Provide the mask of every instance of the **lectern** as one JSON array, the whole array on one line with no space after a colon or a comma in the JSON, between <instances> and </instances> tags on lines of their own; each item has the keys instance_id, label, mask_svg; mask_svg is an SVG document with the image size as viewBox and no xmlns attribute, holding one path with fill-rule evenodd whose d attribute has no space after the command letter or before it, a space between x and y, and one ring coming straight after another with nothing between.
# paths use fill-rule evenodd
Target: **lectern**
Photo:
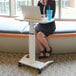
<instances>
[{"instance_id":1,"label":"lectern","mask_svg":"<svg viewBox=\"0 0 76 76\"><path fill-rule=\"evenodd\" d=\"M44 68L48 65L54 62L55 61L51 60L46 62L41 62L36 60L35 57L36 54L35 53L36 49L35 51L35 34L34 27L33 23L35 22L39 23L43 21L38 20L26 19L21 18L17 18L17 20L26 21L28 21L30 26L29 39L29 58L28 55L26 55L23 57L22 58L19 62L19 66L25 65L36 69L39 71L40 74ZM52 22L54 19L51 20L51 21ZM44 21L43 23L45 23Z\"/></svg>"}]
</instances>

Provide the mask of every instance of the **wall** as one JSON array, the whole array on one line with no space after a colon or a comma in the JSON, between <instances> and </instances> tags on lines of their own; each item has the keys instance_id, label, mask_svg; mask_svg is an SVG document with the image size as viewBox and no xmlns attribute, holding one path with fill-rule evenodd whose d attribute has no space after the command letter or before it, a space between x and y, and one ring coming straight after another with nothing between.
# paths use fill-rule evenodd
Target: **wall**
<instances>
[{"instance_id":1,"label":"wall","mask_svg":"<svg viewBox=\"0 0 76 76\"><path fill-rule=\"evenodd\" d=\"M23 53L28 53L28 38L0 38L0 51L5 52L10 52ZM54 39L50 38L52 39L48 39L49 44L52 48L53 49L53 53L67 53L76 52L76 38L52 38ZM38 47L36 47L37 53L39 53L39 51L40 51Z\"/></svg>"},{"instance_id":2,"label":"wall","mask_svg":"<svg viewBox=\"0 0 76 76\"><path fill-rule=\"evenodd\" d=\"M22 53L27 53L28 47L28 39L20 38L2 38L1 36L0 41L0 51L5 52L16 52L19 53L17 52Z\"/></svg>"}]
</instances>

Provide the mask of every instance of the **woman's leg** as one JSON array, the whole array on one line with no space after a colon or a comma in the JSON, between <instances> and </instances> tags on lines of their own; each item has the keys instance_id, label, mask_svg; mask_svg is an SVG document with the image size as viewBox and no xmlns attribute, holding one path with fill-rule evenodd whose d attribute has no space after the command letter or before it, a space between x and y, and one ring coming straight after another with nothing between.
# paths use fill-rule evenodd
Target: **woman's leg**
<instances>
[{"instance_id":1,"label":"woman's leg","mask_svg":"<svg viewBox=\"0 0 76 76\"><path fill-rule=\"evenodd\" d=\"M36 30L35 32L35 36L36 42L41 51L45 51L43 50L45 49L41 43L38 39L37 36L38 32ZM44 56L43 53L40 53L40 56Z\"/></svg>"},{"instance_id":2,"label":"woman's leg","mask_svg":"<svg viewBox=\"0 0 76 76\"><path fill-rule=\"evenodd\" d=\"M47 40L46 36L41 32L38 32L37 35L38 40L42 43L40 44L44 44L42 45L47 49L45 50L50 51L50 47ZM50 54L48 53L46 53L46 56L50 56Z\"/></svg>"},{"instance_id":3,"label":"woman's leg","mask_svg":"<svg viewBox=\"0 0 76 76\"><path fill-rule=\"evenodd\" d=\"M46 37L42 32L38 32L37 35L38 40L41 42L46 49L47 51L51 49L50 48Z\"/></svg>"},{"instance_id":4,"label":"woman's leg","mask_svg":"<svg viewBox=\"0 0 76 76\"><path fill-rule=\"evenodd\" d=\"M38 46L40 49L41 50L43 51L44 49L43 45L41 43L38 39L37 36L38 32L36 30L35 32L35 36L36 42Z\"/></svg>"}]
</instances>

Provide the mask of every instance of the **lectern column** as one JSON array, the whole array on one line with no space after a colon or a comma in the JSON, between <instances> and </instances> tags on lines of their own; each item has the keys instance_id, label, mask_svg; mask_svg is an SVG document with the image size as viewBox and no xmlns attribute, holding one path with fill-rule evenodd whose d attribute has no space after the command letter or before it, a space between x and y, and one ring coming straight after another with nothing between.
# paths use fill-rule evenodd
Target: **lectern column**
<instances>
[{"instance_id":1,"label":"lectern column","mask_svg":"<svg viewBox=\"0 0 76 76\"><path fill-rule=\"evenodd\" d=\"M30 25L29 30L30 28L29 37L29 57L31 61L31 63L32 65L35 61L35 32L33 22L29 22Z\"/></svg>"}]
</instances>

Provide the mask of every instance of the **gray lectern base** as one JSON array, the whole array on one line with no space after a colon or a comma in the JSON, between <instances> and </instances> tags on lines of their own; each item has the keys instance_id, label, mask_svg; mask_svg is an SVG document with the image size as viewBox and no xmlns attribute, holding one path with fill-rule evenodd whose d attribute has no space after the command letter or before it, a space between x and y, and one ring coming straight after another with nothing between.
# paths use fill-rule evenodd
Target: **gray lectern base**
<instances>
[{"instance_id":1,"label":"gray lectern base","mask_svg":"<svg viewBox=\"0 0 76 76\"><path fill-rule=\"evenodd\" d=\"M29 57L28 59L26 55L20 60L18 65L21 66L25 65L26 66L31 67L38 70L38 73L41 73L43 69L49 65L50 64L54 62L53 60L45 62L36 61L35 60L33 64L32 62Z\"/></svg>"}]
</instances>

